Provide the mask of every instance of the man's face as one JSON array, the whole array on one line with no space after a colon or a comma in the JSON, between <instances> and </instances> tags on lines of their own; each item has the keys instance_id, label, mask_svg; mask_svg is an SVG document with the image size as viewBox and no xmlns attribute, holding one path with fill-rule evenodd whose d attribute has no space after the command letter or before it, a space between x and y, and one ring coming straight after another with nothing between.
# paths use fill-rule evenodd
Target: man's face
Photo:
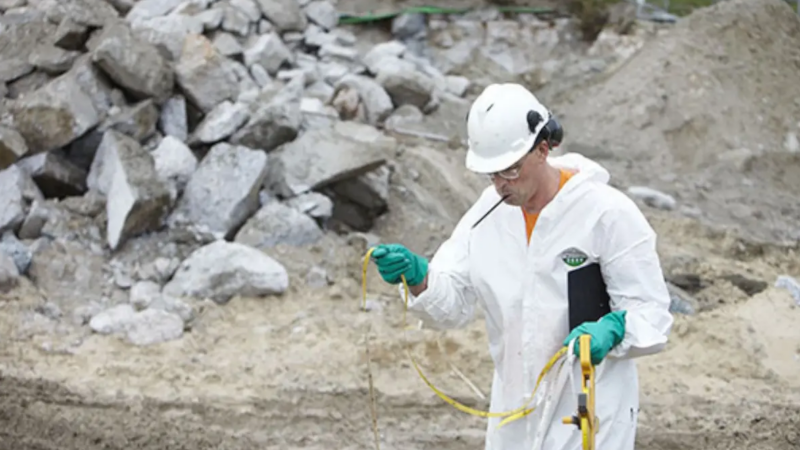
<instances>
[{"instance_id":1,"label":"man's face","mask_svg":"<svg viewBox=\"0 0 800 450\"><path fill-rule=\"evenodd\" d=\"M490 175L496 190L501 197L509 195L504 201L507 204L513 206L521 206L530 199L535 192L537 183L539 168L541 165L540 161L543 149L538 148L524 156L518 161L507 169Z\"/></svg>"}]
</instances>

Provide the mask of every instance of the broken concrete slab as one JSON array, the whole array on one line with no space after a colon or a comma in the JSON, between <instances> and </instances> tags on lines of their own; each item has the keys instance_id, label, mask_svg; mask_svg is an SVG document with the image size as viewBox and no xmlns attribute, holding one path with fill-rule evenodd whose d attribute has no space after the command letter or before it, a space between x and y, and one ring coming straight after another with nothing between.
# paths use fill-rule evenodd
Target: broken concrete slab
<instances>
[{"instance_id":1,"label":"broken concrete slab","mask_svg":"<svg viewBox=\"0 0 800 450\"><path fill-rule=\"evenodd\" d=\"M253 106L253 110L247 123L231 136L230 143L241 145L269 152L282 145L293 140L298 136L302 121L302 114L300 108L300 98L288 90L288 86L276 95L271 97L268 93L260 96Z\"/></svg>"},{"instance_id":2,"label":"broken concrete slab","mask_svg":"<svg viewBox=\"0 0 800 450\"><path fill-rule=\"evenodd\" d=\"M235 103L225 100L213 108L196 127L191 138L189 140L189 145L200 144L214 144L227 138L243 126L250 116L249 106L243 103Z\"/></svg>"},{"instance_id":3,"label":"broken concrete slab","mask_svg":"<svg viewBox=\"0 0 800 450\"><path fill-rule=\"evenodd\" d=\"M24 157L28 151L27 145L22 135L13 128L7 127L0 125L0 170L4 169L13 164L18 160Z\"/></svg>"},{"instance_id":4,"label":"broken concrete slab","mask_svg":"<svg viewBox=\"0 0 800 450\"><path fill-rule=\"evenodd\" d=\"M209 39L201 35L190 34L185 38L181 56L174 68L177 81L189 101L204 113L208 113L218 104L225 100L235 100L239 93L236 75L226 68L225 57L218 52Z\"/></svg>"},{"instance_id":5,"label":"broken concrete slab","mask_svg":"<svg viewBox=\"0 0 800 450\"><path fill-rule=\"evenodd\" d=\"M17 166L13 165L1 171L0 172L0 233L10 230L16 230L22 223L26 216L31 204L35 201L44 201L44 197L30 176Z\"/></svg>"},{"instance_id":6,"label":"broken concrete slab","mask_svg":"<svg viewBox=\"0 0 800 450\"><path fill-rule=\"evenodd\" d=\"M73 142L69 147L68 156L71 161L78 166L88 170L94 158L106 131L115 130L131 137L138 142L142 142L156 134L156 126L159 116L158 108L152 99L147 99L130 106L125 106L121 108L112 107L107 118L100 124Z\"/></svg>"},{"instance_id":7,"label":"broken concrete slab","mask_svg":"<svg viewBox=\"0 0 800 450\"><path fill-rule=\"evenodd\" d=\"M329 128L308 130L298 138L275 151L269 175L268 184L272 191L287 198L324 187L346 179L357 177L376 169L384 164L388 155L396 148L397 143L395 139L384 135L372 126L355 122L339 122Z\"/></svg>"},{"instance_id":8,"label":"broken concrete slab","mask_svg":"<svg viewBox=\"0 0 800 450\"><path fill-rule=\"evenodd\" d=\"M256 64L267 70L270 75L275 76L282 67L293 65L296 60L294 53L289 49L277 33L274 32L258 36L244 51L244 63L248 68Z\"/></svg>"},{"instance_id":9,"label":"broken concrete slab","mask_svg":"<svg viewBox=\"0 0 800 450\"><path fill-rule=\"evenodd\" d=\"M107 222L107 243L111 249L115 250L128 239L143 233L157 230L162 227L172 205L170 192L167 185L159 176L156 170L154 160L150 153L138 145L125 147L130 152L126 154L117 154L119 163L112 176L112 181L107 194L106 208Z\"/></svg>"},{"instance_id":10,"label":"broken concrete slab","mask_svg":"<svg viewBox=\"0 0 800 450\"><path fill-rule=\"evenodd\" d=\"M283 294L288 288L289 282L288 274L284 266L264 252L239 243L218 240L194 251L181 264L171 280L164 287L162 293L170 296L200 299L208 298L218 303L227 303L233 296L260 297Z\"/></svg>"},{"instance_id":11,"label":"broken concrete slab","mask_svg":"<svg viewBox=\"0 0 800 450\"><path fill-rule=\"evenodd\" d=\"M100 144L91 165L87 179L87 187L98 192L102 195L107 195L113 181L116 171L121 167L123 159L136 159L143 151L141 145L135 140L129 136L114 130L109 130L104 133Z\"/></svg>"},{"instance_id":12,"label":"broken concrete slab","mask_svg":"<svg viewBox=\"0 0 800 450\"><path fill-rule=\"evenodd\" d=\"M151 153L155 161L155 166L160 178L165 181L171 184L175 187L175 194L182 192L185 186L196 169L198 162L197 158L188 146L173 136L166 136L160 142L156 149Z\"/></svg>"},{"instance_id":13,"label":"broken concrete slab","mask_svg":"<svg viewBox=\"0 0 800 450\"><path fill-rule=\"evenodd\" d=\"M391 98L385 89L373 79L362 75L348 74L341 78L336 84L337 91L343 87L348 87L354 89L359 95L360 102L363 106L367 123L374 125L382 124L391 114L394 109L394 106Z\"/></svg>"},{"instance_id":14,"label":"broken concrete slab","mask_svg":"<svg viewBox=\"0 0 800 450\"><path fill-rule=\"evenodd\" d=\"M276 29L282 33L291 31L302 32L308 25L308 20L305 13L300 8L299 3L295 0L256 0L263 14Z\"/></svg>"},{"instance_id":15,"label":"broken concrete slab","mask_svg":"<svg viewBox=\"0 0 800 450\"><path fill-rule=\"evenodd\" d=\"M9 109L13 118L13 125L26 141L30 154L44 152L60 148L67 145L98 124L101 118L91 98L74 79L66 77L57 79L34 91L10 103Z\"/></svg>"},{"instance_id":16,"label":"broken concrete slab","mask_svg":"<svg viewBox=\"0 0 800 450\"><path fill-rule=\"evenodd\" d=\"M292 246L305 246L317 242L323 237L323 233L315 221L309 216L292 207L275 200L264 205L244 224L235 237L236 242L260 249L268 249L282 244Z\"/></svg>"},{"instance_id":17,"label":"broken concrete slab","mask_svg":"<svg viewBox=\"0 0 800 450\"><path fill-rule=\"evenodd\" d=\"M36 68L41 70L50 75L59 75L69 70L76 59L82 54L78 51L68 50L49 44L40 44L29 57L28 62Z\"/></svg>"},{"instance_id":18,"label":"broken concrete slab","mask_svg":"<svg viewBox=\"0 0 800 450\"><path fill-rule=\"evenodd\" d=\"M123 23L115 23L104 28L93 50L92 60L113 80L130 94L134 98L141 100L152 97L158 103L162 103L171 95L174 82L174 74L169 64L153 45L142 41L135 37L131 29Z\"/></svg>"},{"instance_id":19,"label":"broken concrete slab","mask_svg":"<svg viewBox=\"0 0 800 450\"><path fill-rule=\"evenodd\" d=\"M46 198L62 198L81 195L87 191L86 182L87 172L69 161L60 151L52 151L51 152L41 153L21 160L16 164L32 177L34 181Z\"/></svg>"},{"instance_id":20,"label":"broken concrete slab","mask_svg":"<svg viewBox=\"0 0 800 450\"><path fill-rule=\"evenodd\" d=\"M186 229L202 240L211 239L230 239L241 226L259 207L259 191L267 172L267 153L242 146L236 146L225 143L220 143L212 147L186 185L184 192L169 220L169 228Z\"/></svg>"},{"instance_id":21,"label":"broken concrete slab","mask_svg":"<svg viewBox=\"0 0 800 450\"><path fill-rule=\"evenodd\" d=\"M395 107L408 104L413 105L423 110L433 99L434 95L435 83L432 78L419 71L411 64L406 61L397 59L383 58L376 76L376 82L382 86L390 96Z\"/></svg>"}]
</instances>

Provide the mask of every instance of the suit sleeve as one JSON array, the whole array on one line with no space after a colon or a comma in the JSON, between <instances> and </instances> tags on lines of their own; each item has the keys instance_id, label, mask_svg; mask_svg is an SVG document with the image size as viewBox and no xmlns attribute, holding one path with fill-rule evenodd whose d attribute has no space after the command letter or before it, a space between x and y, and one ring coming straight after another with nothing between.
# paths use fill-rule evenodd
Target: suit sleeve
<instances>
[{"instance_id":1,"label":"suit sleeve","mask_svg":"<svg viewBox=\"0 0 800 450\"><path fill-rule=\"evenodd\" d=\"M409 312L422 320L427 327L440 330L466 327L473 319L476 302L476 296L470 279L469 262L469 242L471 226L471 214L466 214L458 224L451 235L438 249L429 264L427 289L416 297L409 292ZM402 283L400 287L401 296L405 294Z\"/></svg>"},{"instance_id":2,"label":"suit sleeve","mask_svg":"<svg viewBox=\"0 0 800 450\"><path fill-rule=\"evenodd\" d=\"M606 283L612 310L626 310L625 333L622 342L611 350L609 356L619 358L631 358L658 353L665 348L673 322L673 317L669 311L670 299L656 247L656 234L634 202L625 196L620 202L620 207L607 212L601 220L602 232L597 234L602 240L599 244L601 250L600 258L603 275Z\"/></svg>"}]
</instances>

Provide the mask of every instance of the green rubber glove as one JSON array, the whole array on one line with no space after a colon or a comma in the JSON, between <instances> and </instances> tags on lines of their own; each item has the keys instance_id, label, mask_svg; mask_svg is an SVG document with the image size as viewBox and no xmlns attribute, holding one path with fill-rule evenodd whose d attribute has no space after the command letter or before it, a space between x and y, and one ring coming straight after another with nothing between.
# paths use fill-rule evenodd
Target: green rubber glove
<instances>
[{"instance_id":1,"label":"green rubber glove","mask_svg":"<svg viewBox=\"0 0 800 450\"><path fill-rule=\"evenodd\" d=\"M401 275L404 275L409 286L416 286L423 282L427 274L428 268L428 263L427 259L412 252L402 245L398 244L382 244L377 246L371 255L377 266L380 274L386 283L397 284L402 283Z\"/></svg>"},{"instance_id":2,"label":"green rubber glove","mask_svg":"<svg viewBox=\"0 0 800 450\"><path fill-rule=\"evenodd\" d=\"M625 333L625 319L626 311L614 311L606 315L596 322L587 322L580 325L574 329L564 341L565 347L573 340L584 334L589 334L591 337L591 358L593 366L599 364L606 356L611 349L622 341ZM579 357L580 354L579 343L576 341L574 347L574 354Z\"/></svg>"}]
</instances>

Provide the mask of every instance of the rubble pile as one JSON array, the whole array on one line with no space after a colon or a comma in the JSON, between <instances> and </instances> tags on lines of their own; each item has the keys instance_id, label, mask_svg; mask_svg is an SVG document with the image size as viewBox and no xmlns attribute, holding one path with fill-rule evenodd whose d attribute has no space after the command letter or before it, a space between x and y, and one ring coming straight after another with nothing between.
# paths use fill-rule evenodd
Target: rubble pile
<instances>
[{"instance_id":1,"label":"rubble pile","mask_svg":"<svg viewBox=\"0 0 800 450\"><path fill-rule=\"evenodd\" d=\"M283 293L288 287L286 268L267 254L278 243L300 246L315 243L330 231L367 231L386 210L390 169L386 162L398 148L397 140L383 131L386 122L397 109L423 116L437 110L442 100L464 96L470 82L464 77L445 75L397 38L360 51L353 33L338 27L338 9L330 1L260 0L86 0L66 2L22 0L2 3L0 23L0 91L4 97L0 114L0 231L1 237L0 284L5 292L16 285L19 275L27 275L62 306L72 303L77 320L104 334L126 329L132 342L150 342L136 336L143 322L181 329L193 314L180 297L210 298L223 303L235 294L267 295ZM108 290L90 307L69 300L81 291L76 277L52 276L59 270L107 272L117 288L130 289L130 301L116 301ZM158 233L157 255L140 255L133 267L120 263L114 256ZM91 273L82 283L103 285L104 275ZM410 42L417 37L398 23L396 31ZM75 266L65 267L64 256L71 255ZM166 331L161 335L179 337L178 331ZM147 314L153 307L168 314Z\"/></svg>"}]
</instances>

